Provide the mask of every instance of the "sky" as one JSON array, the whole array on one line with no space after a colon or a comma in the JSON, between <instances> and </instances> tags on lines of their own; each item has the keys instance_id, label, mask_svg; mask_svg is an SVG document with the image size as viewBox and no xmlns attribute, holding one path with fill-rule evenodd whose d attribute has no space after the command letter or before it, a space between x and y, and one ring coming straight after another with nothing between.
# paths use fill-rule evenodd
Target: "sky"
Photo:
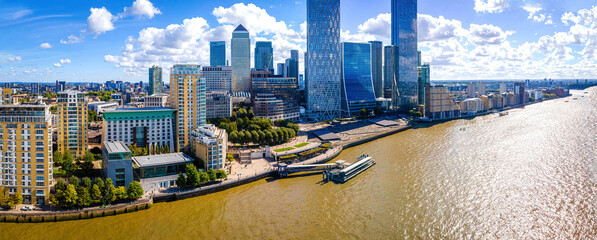
<instances>
[{"instance_id":1,"label":"sky","mask_svg":"<svg viewBox=\"0 0 597 240\"><path fill-rule=\"evenodd\" d=\"M166 75L172 65L178 63L196 63L209 66L209 41L227 41L229 58L231 33L237 24L243 24L250 31L253 48L255 41L273 41L275 64L290 58L290 49L300 50L300 68L302 73L306 38L306 0L253 0L249 2L226 0L125 0L119 1L97 0L46 0L0 0L0 82L53 82L57 80L72 82L101 82L116 80L135 82L148 80L148 68L155 64L163 67ZM418 40L423 62L431 63L431 80L522 79L564 78L573 79L595 78L597 74L596 58L597 38L597 1L583 0L567 1L551 0L418 0ZM342 41L357 42L380 40L386 45L390 43L390 0L341 0Z\"/></svg>"}]
</instances>

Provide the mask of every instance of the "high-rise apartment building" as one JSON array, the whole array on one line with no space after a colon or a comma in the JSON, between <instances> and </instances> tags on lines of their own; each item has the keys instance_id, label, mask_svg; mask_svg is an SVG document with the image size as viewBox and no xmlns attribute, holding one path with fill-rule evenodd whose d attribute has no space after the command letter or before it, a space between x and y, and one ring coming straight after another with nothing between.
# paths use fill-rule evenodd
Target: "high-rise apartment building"
<instances>
[{"instance_id":1,"label":"high-rise apartment building","mask_svg":"<svg viewBox=\"0 0 597 240\"><path fill-rule=\"evenodd\" d=\"M425 87L427 83L430 83L430 64L428 63L424 63L418 67L418 92L418 104L421 105L421 104L425 104L425 95L426 97L425 91Z\"/></svg>"},{"instance_id":2,"label":"high-rise apartment building","mask_svg":"<svg viewBox=\"0 0 597 240\"><path fill-rule=\"evenodd\" d=\"M208 124L195 130L190 133L191 149L191 153L197 158L202 160L206 170L211 169L219 170L220 169L224 169L226 163L228 135L224 129L220 129L211 124Z\"/></svg>"},{"instance_id":3,"label":"high-rise apartment building","mask_svg":"<svg viewBox=\"0 0 597 240\"><path fill-rule=\"evenodd\" d=\"M51 116L49 111L49 107L44 104L36 105L0 105L0 186L7 188L10 195L18 192L22 194L24 204L47 204L53 179L52 157L52 139Z\"/></svg>"},{"instance_id":4,"label":"high-rise apartment building","mask_svg":"<svg viewBox=\"0 0 597 240\"><path fill-rule=\"evenodd\" d=\"M66 82L64 81L56 81L55 90L56 93L63 91L67 90L66 89Z\"/></svg>"},{"instance_id":5,"label":"high-rise apartment building","mask_svg":"<svg viewBox=\"0 0 597 240\"><path fill-rule=\"evenodd\" d=\"M162 67L161 69L160 67L153 65L149 70L149 80L148 95L158 94L163 92Z\"/></svg>"},{"instance_id":6,"label":"high-rise apartment building","mask_svg":"<svg viewBox=\"0 0 597 240\"><path fill-rule=\"evenodd\" d=\"M223 66L227 65L226 62L226 45L225 41L213 41L211 42L210 43L210 65L213 66Z\"/></svg>"},{"instance_id":7,"label":"high-rise apartment building","mask_svg":"<svg viewBox=\"0 0 597 240\"><path fill-rule=\"evenodd\" d=\"M266 70L273 70L273 51L272 42L268 41L257 41L255 47L255 52L254 59L255 69Z\"/></svg>"},{"instance_id":8,"label":"high-rise apartment building","mask_svg":"<svg viewBox=\"0 0 597 240\"><path fill-rule=\"evenodd\" d=\"M34 94L39 94L40 92L39 87L39 83L31 83L31 93Z\"/></svg>"},{"instance_id":9,"label":"high-rise apartment building","mask_svg":"<svg viewBox=\"0 0 597 240\"><path fill-rule=\"evenodd\" d=\"M205 124L206 122L206 79L202 76L201 67L195 64L177 64L172 67L170 77L170 85L171 107L179 110L176 117L177 137L177 146L179 151L188 146L189 142L189 132Z\"/></svg>"},{"instance_id":10,"label":"high-rise apartment building","mask_svg":"<svg viewBox=\"0 0 597 240\"><path fill-rule=\"evenodd\" d=\"M370 41L369 43L371 46L371 72L372 76L375 95L376 98L384 98L383 89L383 63L382 59L383 49L383 43L380 41Z\"/></svg>"},{"instance_id":11,"label":"high-rise apartment building","mask_svg":"<svg viewBox=\"0 0 597 240\"><path fill-rule=\"evenodd\" d=\"M342 110L346 116L353 116L358 115L361 109L365 109L372 112L376 105L376 101L372 79L371 66L371 45L366 43L356 43L344 42L342 46Z\"/></svg>"},{"instance_id":12,"label":"high-rise apartment building","mask_svg":"<svg viewBox=\"0 0 597 240\"><path fill-rule=\"evenodd\" d=\"M340 0L307 0L307 49L306 64L307 73L306 88L307 110L310 118L321 120L335 119L341 117L341 75L340 70L341 66L340 19Z\"/></svg>"},{"instance_id":13,"label":"high-rise apartment building","mask_svg":"<svg viewBox=\"0 0 597 240\"><path fill-rule=\"evenodd\" d=\"M58 151L62 153L68 150L76 157L81 157L87 152L88 140L87 134L88 124L87 114L88 108L88 102L84 92L70 90L58 92L57 127Z\"/></svg>"},{"instance_id":14,"label":"high-rise apartment building","mask_svg":"<svg viewBox=\"0 0 597 240\"><path fill-rule=\"evenodd\" d=\"M232 66L204 66L202 69L203 76L206 80L206 92L215 91L225 91L231 94L232 90Z\"/></svg>"},{"instance_id":15,"label":"high-rise apartment building","mask_svg":"<svg viewBox=\"0 0 597 240\"><path fill-rule=\"evenodd\" d=\"M232 32L231 47L232 73L232 92L250 92L250 73L251 69L250 46L250 38L248 30L244 26L240 25Z\"/></svg>"},{"instance_id":16,"label":"high-rise apartment building","mask_svg":"<svg viewBox=\"0 0 597 240\"><path fill-rule=\"evenodd\" d=\"M397 46L398 50L396 58L395 71L396 73L397 89L399 93L399 106L401 111L408 111L418 103L418 59L417 26L417 0L392 0L391 5L391 37L392 45Z\"/></svg>"}]
</instances>

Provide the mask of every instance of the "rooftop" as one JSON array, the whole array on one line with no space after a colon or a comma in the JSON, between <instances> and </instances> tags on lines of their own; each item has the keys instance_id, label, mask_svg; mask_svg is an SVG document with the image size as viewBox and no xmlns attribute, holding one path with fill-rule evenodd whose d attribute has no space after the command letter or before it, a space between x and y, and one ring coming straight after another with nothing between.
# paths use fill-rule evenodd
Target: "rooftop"
<instances>
[{"instance_id":1,"label":"rooftop","mask_svg":"<svg viewBox=\"0 0 597 240\"><path fill-rule=\"evenodd\" d=\"M240 25L233 31L236 32L243 31L248 32L248 31L242 24L238 24Z\"/></svg>"},{"instance_id":2,"label":"rooftop","mask_svg":"<svg viewBox=\"0 0 597 240\"><path fill-rule=\"evenodd\" d=\"M119 141L105 141L103 145L105 147L103 148L107 150L107 153L123 153L130 152L130 151L126 145L123 142Z\"/></svg>"},{"instance_id":3,"label":"rooftop","mask_svg":"<svg viewBox=\"0 0 597 240\"><path fill-rule=\"evenodd\" d=\"M186 164L191 163L195 160L183 153L174 153L158 155L132 157L132 159L135 163L135 164L141 168L150 167L169 165L176 164Z\"/></svg>"},{"instance_id":4,"label":"rooftop","mask_svg":"<svg viewBox=\"0 0 597 240\"><path fill-rule=\"evenodd\" d=\"M168 110L175 111L176 109L165 107L145 107L141 108L117 108L114 110L110 110L105 112L113 112L130 111L164 111Z\"/></svg>"}]
</instances>

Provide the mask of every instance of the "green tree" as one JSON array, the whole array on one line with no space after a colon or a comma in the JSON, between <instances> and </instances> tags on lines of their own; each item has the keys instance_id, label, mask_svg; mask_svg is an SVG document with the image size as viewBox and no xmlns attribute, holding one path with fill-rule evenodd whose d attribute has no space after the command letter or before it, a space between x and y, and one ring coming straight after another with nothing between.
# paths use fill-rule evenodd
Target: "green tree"
<instances>
[{"instance_id":1,"label":"green tree","mask_svg":"<svg viewBox=\"0 0 597 240\"><path fill-rule=\"evenodd\" d=\"M377 116L381 116L383 112L381 108L378 106L374 107L374 111L373 109L375 115Z\"/></svg>"},{"instance_id":2,"label":"green tree","mask_svg":"<svg viewBox=\"0 0 597 240\"><path fill-rule=\"evenodd\" d=\"M83 186L78 186L80 187L76 187L77 197L77 205L81 207L85 207L90 205L92 203L92 199L90 194L88 188L87 188Z\"/></svg>"},{"instance_id":3,"label":"green tree","mask_svg":"<svg viewBox=\"0 0 597 240\"><path fill-rule=\"evenodd\" d=\"M166 153L170 153L170 149L169 144L166 144Z\"/></svg>"},{"instance_id":4,"label":"green tree","mask_svg":"<svg viewBox=\"0 0 597 240\"><path fill-rule=\"evenodd\" d=\"M202 183L210 181L210 177L208 173L201 171L203 172L199 172L200 182Z\"/></svg>"},{"instance_id":5,"label":"green tree","mask_svg":"<svg viewBox=\"0 0 597 240\"><path fill-rule=\"evenodd\" d=\"M231 132L229 136L229 140L232 142L237 142L238 136L238 132L236 131L232 131L234 132Z\"/></svg>"},{"instance_id":6,"label":"green tree","mask_svg":"<svg viewBox=\"0 0 597 240\"><path fill-rule=\"evenodd\" d=\"M259 133L257 131L253 130L252 129L251 134L252 140L250 140L254 143L258 143L260 139L259 138Z\"/></svg>"},{"instance_id":7,"label":"green tree","mask_svg":"<svg viewBox=\"0 0 597 240\"><path fill-rule=\"evenodd\" d=\"M142 197L144 193L144 191L140 183L136 181L131 181L127 189L127 194L130 199L138 199Z\"/></svg>"},{"instance_id":8,"label":"green tree","mask_svg":"<svg viewBox=\"0 0 597 240\"><path fill-rule=\"evenodd\" d=\"M239 143L244 144L245 138L245 133L243 132L238 132L237 138L236 142Z\"/></svg>"},{"instance_id":9,"label":"green tree","mask_svg":"<svg viewBox=\"0 0 597 240\"><path fill-rule=\"evenodd\" d=\"M78 195L74 185L73 184L69 184L68 183L67 188L63 193L63 198L61 202L63 207L69 208L74 207L77 203L78 199Z\"/></svg>"},{"instance_id":10,"label":"green tree","mask_svg":"<svg viewBox=\"0 0 597 240\"><path fill-rule=\"evenodd\" d=\"M247 115L249 119L253 119L255 115L253 111L254 110L248 110Z\"/></svg>"},{"instance_id":11,"label":"green tree","mask_svg":"<svg viewBox=\"0 0 597 240\"><path fill-rule=\"evenodd\" d=\"M65 172L66 170L67 175L71 175L76 171L76 167L74 163L74 158L72 154L67 150L64 154L64 156L62 164L62 168Z\"/></svg>"},{"instance_id":12,"label":"green tree","mask_svg":"<svg viewBox=\"0 0 597 240\"><path fill-rule=\"evenodd\" d=\"M116 200L115 189L114 185L113 184L112 179L108 178L107 178L105 182L104 188L102 192L104 196L103 197L103 202L106 203L110 203Z\"/></svg>"},{"instance_id":13,"label":"green tree","mask_svg":"<svg viewBox=\"0 0 597 240\"><path fill-rule=\"evenodd\" d=\"M105 186L105 182L104 181L101 177L96 177L94 180L94 185L97 185L101 191L102 190L103 190Z\"/></svg>"},{"instance_id":14,"label":"green tree","mask_svg":"<svg viewBox=\"0 0 597 240\"><path fill-rule=\"evenodd\" d=\"M90 178L88 177L83 177L81 180L81 185L89 190L90 190L93 184Z\"/></svg>"},{"instance_id":15,"label":"green tree","mask_svg":"<svg viewBox=\"0 0 597 240\"><path fill-rule=\"evenodd\" d=\"M187 182L186 178L183 173L179 173L178 179L176 181L176 185L180 188L186 187L187 186Z\"/></svg>"},{"instance_id":16,"label":"green tree","mask_svg":"<svg viewBox=\"0 0 597 240\"><path fill-rule=\"evenodd\" d=\"M114 194L116 198L116 200L123 200L128 198L126 188L124 186L120 186L114 190Z\"/></svg>"},{"instance_id":17,"label":"green tree","mask_svg":"<svg viewBox=\"0 0 597 240\"><path fill-rule=\"evenodd\" d=\"M187 176L187 186L190 186L195 187L199 186L201 182L200 179L200 175L196 167L192 164L187 164L185 167L186 172Z\"/></svg>"},{"instance_id":18,"label":"green tree","mask_svg":"<svg viewBox=\"0 0 597 240\"><path fill-rule=\"evenodd\" d=\"M64 158L62 153L58 151L55 151L53 154L53 161L55 166L62 166L63 158Z\"/></svg>"},{"instance_id":19,"label":"green tree","mask_svg":"<svg viewBox=\"0 0 597 240\"><path fill-rule=\"evenodd\" d=\"M75 187L79 186L80 181L78 180L80 179L75 176L71 176L69 179L69 184L71 184L75 186Z\"/></svg>"},{"instance_id":20,"label":"green tree","mask_svg":"<svg viewBox=\"0 0 597 240\"><path fill-rule=\"evenodd\" d=\"M257 132L259 136L259 142L261 143L265 143L266 139L266 137L265 133L261 130L260 130Z\"/></svg>"},{"instance_id":21,"label":"green tree","mask_svg":"<svg viewBox=\"0 0 597 240\"><path fill-rule=\"evenodd\" d=\"M215 181L217 178L216 172L212 169L209 169L207 172L209 179L209 181Z\"/></svg>"},{"instance_id":22,"label":"green tree","mask_svg":"<svg viewBox=\"0 0 597 240\"><path fill-rule=\"evenodd\" d=\"M253 139L252 134L248 131L244 131L244 141L242 142L248 143L252 141Z\"/></svg>"},{"instance_id":23,"label":"green tree","mask_svg":"<svg viewBox=\"0 0 597 240\"><path fill-rule=\"evenodd\" d=\"M227 152L227 159L229 162L233 162L235 160L234 157L234 153L230 152Z\"/></svg>"},{"instance_id":24,"label":"green tree","mask_svg":"<svg viewBox=\"0 0 597 240\"><path fill-rule=\"evenodd\" d=\"M55 190L66 190L66 184L64 180L65 179L59 178L58 178L55 185L54 186Z\"/></svg>"},{"instance_id":25,"label":"green tree","mask_svg":"<svg viewBox=\"0 0 597 240\"><path fill-rule=\"evenodd\" d=\"M216 173L216 178L219 179L223 179L227 178L227 175L225 171L223 170L217 170Z\"/></svg>"},{"instance_id":26,"label":"green tree","mask_svg":"<svg viewBox=\"0 0 597 240\"><path fill-rule=\"evenodd\" d=\"M101 200L103 196L99 186L97 184L93 184L92 188L91 189L91 198L93 203L99 203Z\"/></svg>"},{"instance_id":27,"label":"green tree","mask_svg":"<svg viewBox=\"0 0 597 240\"><path fill-rule=\"evenodd\" d=\"M363 118L367 118L369 114L370 113L366 110L368 109L361 109L359 112L360 117Z\"/></svg>"}]
</instances>

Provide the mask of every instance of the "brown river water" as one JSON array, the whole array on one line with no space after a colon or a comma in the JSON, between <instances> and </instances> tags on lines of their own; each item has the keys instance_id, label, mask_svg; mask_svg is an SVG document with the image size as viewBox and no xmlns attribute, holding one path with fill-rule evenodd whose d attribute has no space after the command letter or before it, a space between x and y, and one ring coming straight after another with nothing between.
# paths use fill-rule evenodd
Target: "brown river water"
<instances>
[{"instance_id":1,"label":"brown river water","mask_svg":"<svg viewBox=\"0 0 597 240\"><path fill-rule=\"evenodd\" d=\"M572 91L573 97L548 101L508 111L509 115L501 117L495 114L464 120L456 120L430 126L423 126L346 150L337 158L352 162L360 154L367 153L377 161L377 165L344 184L321 183L322 175L294 176L289 178L263 180L217 193L180 201L156 204L149 210L97 219L52 223L26 224L0 223L0 239L324 239L591 239L596 239L597 233L597 87L583 91Z\"/></svg>"}]
</instances>

